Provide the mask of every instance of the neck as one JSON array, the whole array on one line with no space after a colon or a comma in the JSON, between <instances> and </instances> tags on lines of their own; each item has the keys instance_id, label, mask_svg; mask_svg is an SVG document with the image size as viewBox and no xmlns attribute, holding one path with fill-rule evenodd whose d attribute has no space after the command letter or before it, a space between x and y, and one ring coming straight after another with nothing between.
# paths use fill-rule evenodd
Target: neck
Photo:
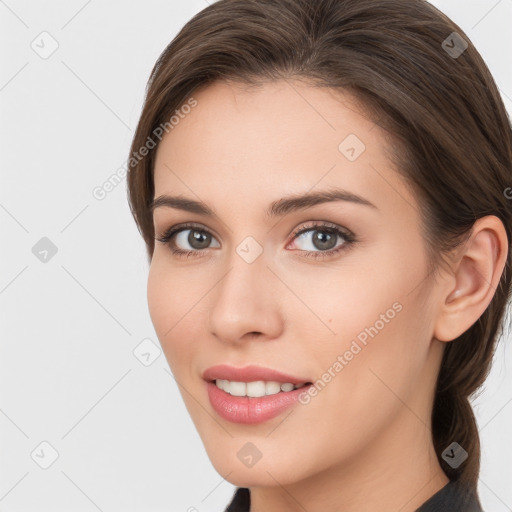
<instances>
[{"instance_id":1,"label":"neck","mask_svg":"<svg viewBox=\"0 0 512 512\"><path fill-rule=\"evenodd\" d=\"M329 468L308 478L287 486L251 487L251 512L282 512L304 510L310 512L318 512L328 510L337 510L345 512L371 512L378 510L382 512L413 512L450 481L440 466L434 450L428 422L424 423L409 409L404 407L401 418L397 417L387 430L361 452L353 460L345 461L338 466Z\"/></svg>"}]
</instances>

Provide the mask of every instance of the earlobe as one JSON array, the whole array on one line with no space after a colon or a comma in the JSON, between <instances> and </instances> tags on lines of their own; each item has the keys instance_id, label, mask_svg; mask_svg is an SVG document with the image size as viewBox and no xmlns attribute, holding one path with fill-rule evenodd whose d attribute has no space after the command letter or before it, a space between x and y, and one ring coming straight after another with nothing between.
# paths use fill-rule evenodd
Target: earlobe
<instances>
[{"instance_id":1,"label":"earlobe","mask_svg":"<svg viewBox=\"0 0 512 512\"><path fill-rule=\"evenodd\" d=\"M449 279L448 290L442 297L443 303L440 307L433 336L440 341L448 342L454 340L470 328L486 310L493 297L503 272L508 252L508 241L505 229L502 222L496 216L487 216L477 220L473 227L471 235L461 248L452 266L453 272Z\"/></svg>"}]
</instances>

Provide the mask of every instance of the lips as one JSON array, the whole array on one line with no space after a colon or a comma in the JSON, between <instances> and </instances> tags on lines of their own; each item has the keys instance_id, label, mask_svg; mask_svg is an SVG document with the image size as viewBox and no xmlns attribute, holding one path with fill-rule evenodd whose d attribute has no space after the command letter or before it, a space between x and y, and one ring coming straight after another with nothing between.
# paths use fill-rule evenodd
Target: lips
<instances>
[{"instance_id":1,"label":"lips","mask_svg":"<svg viewBox=\"0 0 512 512\"><path fill-rule=\"evenodd\" d=\"M203 379L210 382L219 379L237 382L272 381L283 383L291 383L296 385L312 382L306 378L291 375L275 370L268 368L252 365L241 368L238 368L223 364L210 367L203 372Z\"/></svg>"}]
</instances>

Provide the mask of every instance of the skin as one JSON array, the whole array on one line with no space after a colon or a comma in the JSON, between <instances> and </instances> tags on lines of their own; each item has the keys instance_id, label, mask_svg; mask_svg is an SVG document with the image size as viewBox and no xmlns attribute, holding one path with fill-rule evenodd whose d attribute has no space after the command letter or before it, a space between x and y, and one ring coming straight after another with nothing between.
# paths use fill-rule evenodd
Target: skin
<instances>
[{"instance_id":1,"label":"skin","mask_svg":"<svg viewBox=\"0 0 512 512\"><path fill-rule=\"evenodd\" d=\"M252 511L322 510L412 512L449 482L433 450L430 421L435 383L445 344L469 328L488 306L506 259L506 237L501 221L491 216L479 220L469 242L453 256L450 267L436 275L429 273L426 247L422 234L417 200L387 158L385 132L363 114L350 94L312 87L302 82L281 80L250 89L235 83L217 82L193 93L198 104L162 141L157 150L154 178L156 198L167 193L205 202L217 215L210 217L165 206L154 209L155 237L178 224L193 222L213 235L205 250L187 243L188 230L175 243L183 250L194 250L200 254L190 258L174 256L168 244L157 242L150 267L147 293L151 319L186 406L216 470L232 484L251 488ZM373 325L397 302L402 307L307 405L298 404L273 420L257 425L234 424L219 417L210 404L202 372L210 366L223 363L239 367L254 364L279 370L315 382L338 359L365 328ZM375 207L344 201L328 202L270 219L264 213L271 203L286 196L326 190L338 186L371 202ZM352 231L357 242L323 259L308 258L305 254L322 252L322 246L312 243L320 228L312 228L302 240L293 237L294 230L324 221ZM348 134L355 134L367 148L352 162L338 148ZM264 251L250 264L235 251L248 235L254 238ZM254 466L246 467L236 454L249 441L263 454ZM344 244L341 236L327 249Z\"/></svg>"}]
</instances>

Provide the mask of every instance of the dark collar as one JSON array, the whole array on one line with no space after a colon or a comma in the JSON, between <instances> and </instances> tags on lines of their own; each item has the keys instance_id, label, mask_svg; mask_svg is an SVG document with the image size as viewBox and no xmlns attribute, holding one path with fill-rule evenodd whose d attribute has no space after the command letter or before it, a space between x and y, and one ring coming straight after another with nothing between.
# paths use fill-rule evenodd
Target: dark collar
<instances>
[{"instance_id":1,"label":"dark collar","mask_svg":"<svg viewBox=\"0 0 512 512\"><path fill-rule=\"evenodd\" d=\"M483 512L475 490L468 487L457 481L451 481L425 502L416 512ZM250 492L248 488L237 488L231 502L225 510L225 512L250 512Z\"/></svg>"},{"instance_id":2,"label":"dark collar","mask_svg":"<svg viewBox=\"0 0 512 512\"><path fill-rule=\"evenodd\" d=\"M458 481L452 480L424 503L416 512L442 512L449 511L472 512L483 512L476 492L473 488L469 487Z\"/></svg>"}]
</instances>

